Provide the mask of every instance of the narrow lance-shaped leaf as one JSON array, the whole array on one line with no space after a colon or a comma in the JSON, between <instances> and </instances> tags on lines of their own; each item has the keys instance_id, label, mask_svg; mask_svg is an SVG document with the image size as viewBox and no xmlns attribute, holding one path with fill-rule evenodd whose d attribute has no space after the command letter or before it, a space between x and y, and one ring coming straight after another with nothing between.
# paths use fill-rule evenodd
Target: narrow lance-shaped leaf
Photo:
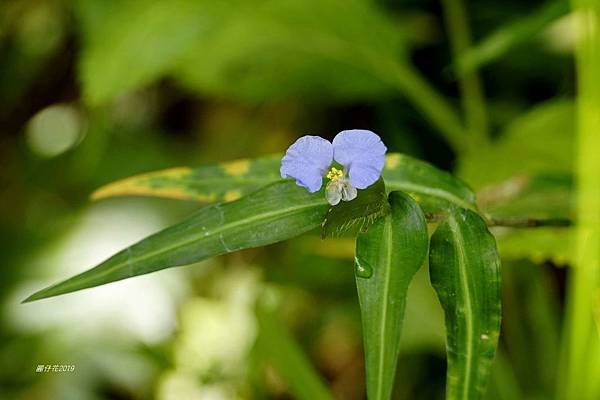
<instances>
[{"instance_id":1,"label":"narrow lance-shaped leaf","mask_svg":"<svg viewBox=\"0 0 600 400\"><path fill-rule=\"evenodd\" d=\"M485 223L479 215L468 210L458 209L450 212L446 221L440 224L431 239L430 252L430 277L434 288L444 309L447 335L447 400L463 399L479 399L484 393L492 361L496 350L500 327L501 309L500 282L500 261L495 242Z\"/></svg>"},{"instance_id":2,"label":"narrow lance-shaped leaf","mask_svg":"<svg viewBox=\"0 0 600 400\"><path fill-rule=\"evenodd\" d=\"M67 293L153 272L161 269L193 263L210 257L243 249L261 246L281 241L299 235L320 225L328 207L323 193L311 194L291 181L276 183L242 199L230 203L207 206L186 220L146 238L111 257L96 267L32 295L25 301L31 301Z\"/></svg>"},{"instance_id":3,"label":"narrow lance-shaped leaf","mask_svg":"<svg viewBox=\"0 0 600 400\"><path fill-rule=\"evenodd\" d=\"M231 201L250 193L267 184L281 180L279 173L281 154L252 160L240 160L214 165L209 165L196 168L181 167L144 174L117 181L100 188L93 193L92 198L97 199L119 196L141 195L208 202ZM475 197L472 191L462 182L448 173L438 169L427 163L399 153L392 153L387 155L384 169L382 174L388 191L401 190L412 194L416 197L424 197L441 200L446 203L451 203L466 208L474 208Z\"/></svg>"},{"instance_id":4,"label":"narrow lance-shaped leaf","mask_svg":"<svg viewBox=\"0 0 600 400\"><path fill-rule=\"evenodd\" d=\"M90 197L94 200L118 196L148 196L187 200L193 200L208 203L224 201L233 201L264 186L281 180L279 169L281 154L252 160L243 159L194 168L184 167L179 167L142 174L123 179L106 185L96 190Z\"/></svg>"},{"instance_id":5,"label":"narrow lance-shaped leaf","mask_svg":"<svg viewBox=\"0 0 600 400\"><path fill-rule=\"evenodd\" d=\"M358 236L356 250L356 280L361 310L366 363L367 391L369 400L387 400L391 396L399 351L400 334L404 315L406 294L411 280L426 258L428 242L426 221L420 208L411 197L401 192L390 193L391 213L374 223L367 232Z\"/></svg>"}]
</instances>

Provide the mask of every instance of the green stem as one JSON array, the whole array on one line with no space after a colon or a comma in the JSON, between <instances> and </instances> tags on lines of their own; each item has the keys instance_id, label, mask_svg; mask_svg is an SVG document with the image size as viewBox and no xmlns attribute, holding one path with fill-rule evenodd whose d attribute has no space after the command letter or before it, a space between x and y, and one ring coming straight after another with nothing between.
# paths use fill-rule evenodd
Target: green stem
<instances>
[{"instance_id":1,"label":"green stem","mask_svg":"<svg viewBox=\"0 0 600 400\"><path fill-rule=\"evenodd\" d=\"M569 10L568 1L564 0L552 0L543 4L539 9L528 15L522 16L499 27L481 41L475 45L468 51L462 54L459 59L455 62L455 68L459 74L467 74L477 68L480 68L500 58L512 49L530 41L534 38L549 25L561 17L567 14Z\"/></svg>"},{"instance_id":2,"label":"green stem","mask_svg":"<svg viewBox=\"0 0 600 400\"><path fill-rule=\"evenodd\" d=\"M555 227L568 227L572 225L572 221L570 219L562 218L556 218L540 219L529 217L500 217L486 216L488 226L508 227L519 228Z\"/></svg>"},{"instance_id":3,"label":"green stem","mask_svg":"<svg viewBox=\"0 0 600 400\"><path fill-rule=\"evenodd\" d=\"M458 75L458 81L461 93L462 104L465 115L466 124L469 135L469 147L476 149L487 142L488 138L488 122L484 96L480 78L476 70L474 69L466 73ZM468 52L471 48L471 42L466 9L462 0L442 0L449 39L451 44L454 59L458 60L462 54Z\"/></svg>"},{"instance_id":4,"label":"green stem","mask_svg":"<svg viewBox=\"0 0 600 400\"><path fill-rule=\"evenodd\" d=\"M526 228L551 227L567 227L572 226L572 222L570 219L562 218L554 218L542 219L530 217L496 217L488 215L481 215L486 222L487 226L492 227ZM445 220L447 216L442 214L434 214L430 213L425 215L428 222L437 222Z\"/></svg>"},{"instance_id":5,"label":"green stem","mask_svg":"<svg viewBox=\"0 0 600 400\"><path fill-rule=\"evenodd\" d=\"M600 69L600 0L573 0L572 5L576 11L579 40L577 44L576 55L578 79L578 104L577 115L578 129L576 174L577 192L577 219L574 268L570 269L567 297L567 310L565 332L563 343L563 369L559 383L559 396L563 399L600 399L600 388L597 384L600 361L600 336L594 323L594 311L599 288L600 266L600 159L597 152L600 147L600 79L598 73Z\"/></svg>"},{"instance_id":6,"label":"green stem","mask_svg":"<svg viewBox=\"0 0 600 400\"><path fill-rule=\"evenodd\" d=\"M393 78L390 83L403 93L430 121L434 125L453 148L459 152L465 149L465 132L457 113L444 97L433 88L418 71L409 65L399 64L394 66Z\"/></svg>"}]
</instances>

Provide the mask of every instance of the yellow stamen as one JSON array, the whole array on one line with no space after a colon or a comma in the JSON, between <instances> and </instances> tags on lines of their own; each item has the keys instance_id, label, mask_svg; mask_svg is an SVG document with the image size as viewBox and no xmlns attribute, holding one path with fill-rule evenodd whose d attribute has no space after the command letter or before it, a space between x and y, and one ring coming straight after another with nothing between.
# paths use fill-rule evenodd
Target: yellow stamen
<instances>
[{"instance_id":1,"label":"yellow stamen","mask_svg":"<svg viewBox=\"0 0 600 400\"><path fill-rule=\"evenodd\" d=\"M343 175L343 171L338 169L334 167L332 167L330 171L327 173L326 177L332 181L333 182L337 182Z\"/></svg>"}]
</instances>

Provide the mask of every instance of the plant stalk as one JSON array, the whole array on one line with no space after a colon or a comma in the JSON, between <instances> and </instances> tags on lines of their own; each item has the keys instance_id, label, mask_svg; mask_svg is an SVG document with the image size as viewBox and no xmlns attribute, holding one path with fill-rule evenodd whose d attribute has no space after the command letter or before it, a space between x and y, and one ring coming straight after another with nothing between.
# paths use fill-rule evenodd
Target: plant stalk
<instances>
[{"instance_id":1,"label":"plant stalk","mask_svg":"<svg viewBox=\"0 0 600 400\"><path fill-rule=\"evenodd\" d=\"M594 321L594 315L598 306L600 267L600 158L598 154L600 147L600 59L600 0L573 0L572 5L575 11L577 30L579 34L576 50L576 60L578 79L577 119L578 127L576 173L577 201L577 224L576 229L575 264L569 273L566 323L563 338L563 352L562 372L559 376L559 399L600 399L600 335Z\"/></svg>"},{"instance_id":2,"label":"plant stalk","mask_svg":"<svg viewBox=\"0 0 600 400\"><path fill-rule=\"evenodd\" d=\"M488 120L487 115L484 94L480 78L476 69L473 69L463 74L458 74L458 82L461 94L462 105L465 117L466 126L469 137L469 148L476 149L487 143L489 136ZM472 48L466 8L463 0L442 0L447 30L453 54L453 58L457 60Z\"/></svg>"}]
</instances>

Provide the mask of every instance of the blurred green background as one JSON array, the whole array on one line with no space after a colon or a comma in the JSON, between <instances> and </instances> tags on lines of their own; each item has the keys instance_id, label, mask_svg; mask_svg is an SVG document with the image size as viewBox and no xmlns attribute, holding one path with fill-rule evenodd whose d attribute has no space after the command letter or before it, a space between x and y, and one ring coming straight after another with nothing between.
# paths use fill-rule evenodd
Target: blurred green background
<instances>
[{"instance_id":1,"label":"blurred green background","mask_svg":"<svg viewBox=\"0 0 600 400\"><path fill-rule=\"evenodd\" d=\"M149 198L114 198L91 203L88 195L103 184L135 174L170 167L216 162L281 152L299 136L310 133L331 139L341 129L362 128L378 132L390 150L415 155L458 175L477 191L482 209L497 216L571 217L575 85L573 51L576 23L566 3L516 0L467 2L466 11L474 51L463 57L461 9L453 1L325 0L113 0L8 0L0 4L0 399L292 399L306 372L296 356L302 353L339 399L365 399L362 343L353 272L353 241L346 239L322 241L314 234L290 242L224 256L190 267L178 268L30 304L19 303L34 290L91 267L122 248L182 218L201 205L191 202ZM500 348L487 397L491 399L547 399L554 392L563 306L565 266L570 265L569 228L520 230L496 229L503 262L503 322ZM443 399L445 377L444 336L442 312L423 270L410 288L395 399ZM260 301L277 310L277 322L261 323L254 310ZM71 373L35 373L39 364L74 364ZM275 357L268 343L280 343Z\"/></svg>"}]
</instances>

